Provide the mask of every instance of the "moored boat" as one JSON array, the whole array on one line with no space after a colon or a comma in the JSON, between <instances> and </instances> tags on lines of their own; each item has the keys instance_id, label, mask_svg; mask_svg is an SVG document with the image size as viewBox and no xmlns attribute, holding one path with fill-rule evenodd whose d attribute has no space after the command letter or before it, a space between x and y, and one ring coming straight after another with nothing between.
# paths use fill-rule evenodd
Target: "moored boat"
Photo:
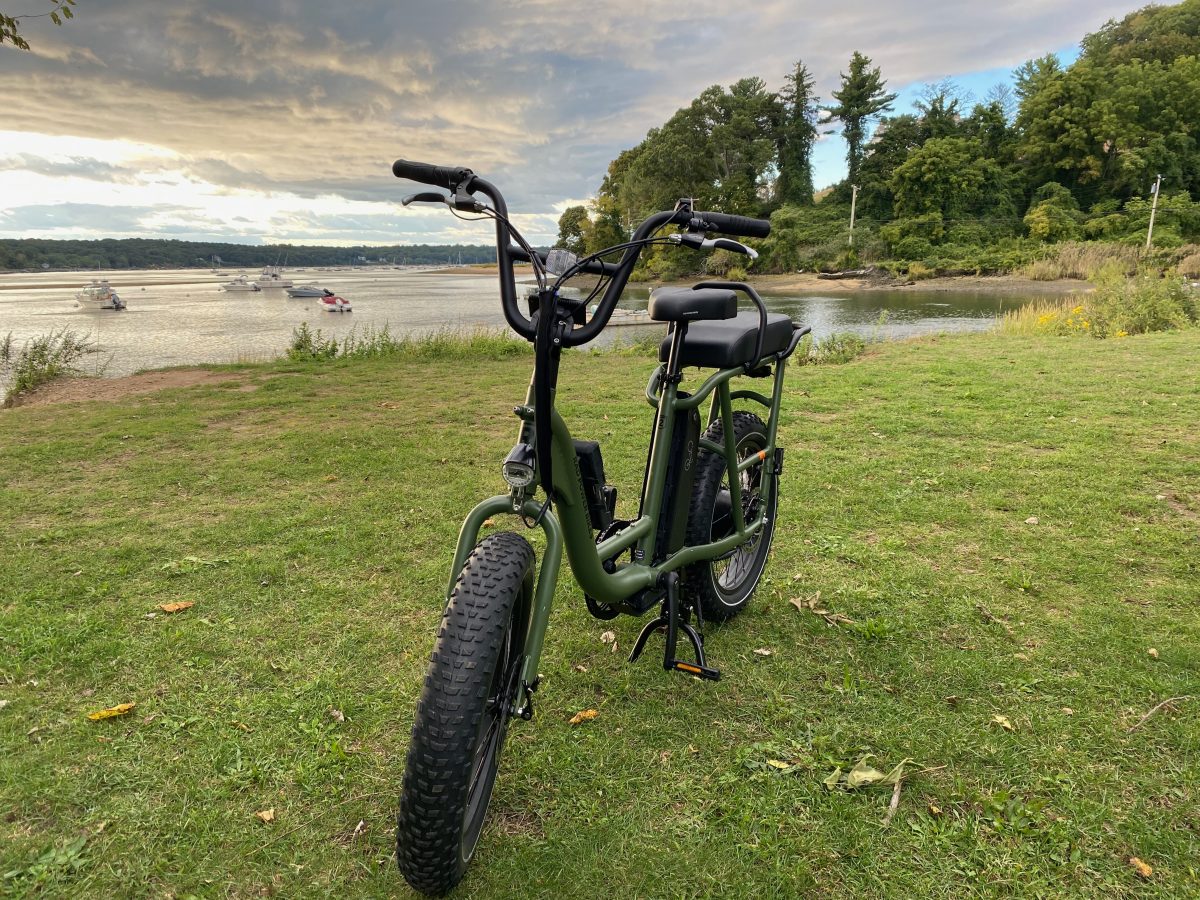
<instances>
[{"instance_id":1,"label":"moored boat","mask_svg":"<svg viewBox=\"0 0 1200 900\"><path fill-rule=\"evenodd\" d=\"M126 305L109 284L107 280L93 281L81 288L74 296L75 305L80 308L87 309L124 310Z\"/></svg>"},{"instance_id":2,"label":"moored boat","mask_svg":"<svg viewBox=\"0 0 1200 900\"><path fill-rule=\"evenodd\" d=\"M278 266L268 266L263 269L261 274L255 283L261 289L281 288L285 289L293 287L293 282L289 279L285 279L282 275L282 269Z\"/></svg>"},{"instance_id":3,"label":"moored boat","mask_svg":"<svg viewBox=\"0 0 1200 900\"><path fill-rule=\"evenodd\" d=\"M332 312L348 312L352 311L352 307L349 301L345 299L326 291L325 295L318 300L318 304L322 309Z\"/></svg>"},{"instance_id":4,"label":"moored boat","mask_svg":"<svg viewBox=\"0 0 1200 900\"><path fill-rule=\"evenodd\" d=\"M233 281L221 285L221 290L228 292L254 292L262 290L258 284L249 281L245 275L236 277Z\"/></svg>"},{"instance_id":5,"label":"moored boat","mask_svg":"<svg viewBox=\"0 0 1200 900\"><path fill-rule=\"evenodd\" d=\"M289 297L296 298L319 298L331 293L325 289L318 286L309 284L311 285L301 285L287 288L287 293Z\"/></svg>"}]
</instances>

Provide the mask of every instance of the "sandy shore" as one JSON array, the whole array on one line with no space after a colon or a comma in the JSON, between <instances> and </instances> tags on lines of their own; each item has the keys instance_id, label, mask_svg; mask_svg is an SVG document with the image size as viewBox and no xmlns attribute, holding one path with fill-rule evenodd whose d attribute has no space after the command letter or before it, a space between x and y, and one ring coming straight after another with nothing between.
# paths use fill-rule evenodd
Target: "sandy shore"
<instances>
[{"instance_id":1,"label":"sandy shore","mask_svg":"<svg viewBox=\"0 0 1200 900\"><path fill-rule=\"evenodd\" d=\"M1060 295L1090 290L1093 286L1090 282L1073 279L1062 279L1054 281L1038 281L1013 275L940 277L913 282L898 281L889 277L853 278L835 280L821 279L814 273L751 276L748 281L760 290L793 293L832 294L867 291L931 291L1041 295ZM496 265L433 270L432 275L496 276L498 272ZM696 283L705 279L698 277L670 283L681 286ZM658 288L662 283L631 283L631 287ZM532 274L526 266L517 266L517 276Z\"/></svg>"}]
</instances>

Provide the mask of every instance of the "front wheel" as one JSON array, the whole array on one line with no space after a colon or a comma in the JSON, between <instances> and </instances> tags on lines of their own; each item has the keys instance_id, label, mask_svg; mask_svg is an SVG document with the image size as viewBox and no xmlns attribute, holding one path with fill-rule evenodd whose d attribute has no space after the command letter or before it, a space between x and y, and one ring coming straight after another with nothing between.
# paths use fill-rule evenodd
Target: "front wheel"
<instances>
[{"instance_id":1,"label":"front wheel","mask_svg":"<svg viewBox=\"0 0 1200 900\"><path fill-rule=\"evenodd\" d=\"M683 586L694 601L699 603L705 619L720 621L733 617L747 605L764 570L773 534L778 503L778 478L770 479L771 489L764 491L764 461L760 458L757 463L731 476L740 480L743 521L753 522L765 509L765 518L761 529L749 540L722 557L693 564L683 569ZM687 529L687 546L716 542L734 533L728 466L724 455L702 449L698 455ZM738 461L744 461L757 455L767 447L766 426L758 416L740 410L732 415ZM707 430L705 438L724 447L723 422L717 419Z\"/></svg>"},{"instance_id":2,"label":"front wheel","mask_svg":"<svg viewBox=\"0 0 1200 900\"><path fill-rule=\"evenodd\" d=\"M481 540L467 560L449 598L416 711L399 806L397 836L397 860L403 876L414 889L430 895L445 894L461 880L474 853L489 802L510 717L522 689L519 683L532 603L535 552L525 539L516 533L496 533Z\"/></svg>"}]
</instances>

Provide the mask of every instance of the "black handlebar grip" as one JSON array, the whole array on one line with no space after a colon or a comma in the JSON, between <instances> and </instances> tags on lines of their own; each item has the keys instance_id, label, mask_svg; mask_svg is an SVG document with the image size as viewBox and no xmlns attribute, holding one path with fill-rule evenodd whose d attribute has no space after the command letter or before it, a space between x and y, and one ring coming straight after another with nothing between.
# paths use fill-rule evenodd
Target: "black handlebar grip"
<instances>
[{"instance_id":1,"label":"black handlebar grip","mask_svg":"<svg viewBox=\"0 0 1200 900\"><path fill-rule=\"evenodd\" d=\"M770 221L747 217L713 212L696 212L693 219L693 223L706 231L715 231L726 235L756 238L763 238L768 237L771 231Z\"/></svg>"},{"instance_id":2,"label":"black handlebar grip","mask_svg":"<svg viewBox=\"0 0 1200 900\"><path fill-rule=\"evenodd\" d=\"M464 167L446 167L398 159L392 165L393 174L397 177L450 190L474 176L471 169Z\"/></svg>"}]
</instances>

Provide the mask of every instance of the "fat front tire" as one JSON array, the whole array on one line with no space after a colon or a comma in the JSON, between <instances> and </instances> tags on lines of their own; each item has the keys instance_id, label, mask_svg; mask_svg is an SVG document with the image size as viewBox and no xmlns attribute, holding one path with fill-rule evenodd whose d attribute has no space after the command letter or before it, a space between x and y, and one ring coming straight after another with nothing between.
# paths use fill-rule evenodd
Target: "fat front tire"
<instances>
[{"instance_id":1,"label":"fat front tire","mask_svg":"<svg viewBox=\"0 0 1200 900\"><path fill-rule=\"evenodd\" d=\"M400 798L397 833L397 862L404 877L415 890L435 896L447 893L461 880L474 853L489 802L512 709L520 690L519 677L528 629L533 592L534 550L524 538L514 533L497 533L483 539L468 558L447 603L417 707Z\"/></svg>"},{"instance_id":2,"label":"fat front tire","mask_svg":"<svg viewBox=\"0 0 1200 900\"><path fill-rule=\"evenodd\" d=\"M764 462L760 461L740 474L744 521L753 521L765 507L766 518L763 526L753 538L724 557L696 563L683 569L683 586L690 598L699 603L705 619L719 621L731 619L748 604L764 570L773 536L778 502L778 479L773 479L769 496L762 493ZM729 472L724 455L701 448L697 458L697 467L688 518L687 545L692 546L714 542L733 533ZM752 457L767 446L766 426L758 416L744 411L734 412L733 423L738 460ZM717 419L703 437L724 447L724 424Z\"/></svg>"}]
</instances>

